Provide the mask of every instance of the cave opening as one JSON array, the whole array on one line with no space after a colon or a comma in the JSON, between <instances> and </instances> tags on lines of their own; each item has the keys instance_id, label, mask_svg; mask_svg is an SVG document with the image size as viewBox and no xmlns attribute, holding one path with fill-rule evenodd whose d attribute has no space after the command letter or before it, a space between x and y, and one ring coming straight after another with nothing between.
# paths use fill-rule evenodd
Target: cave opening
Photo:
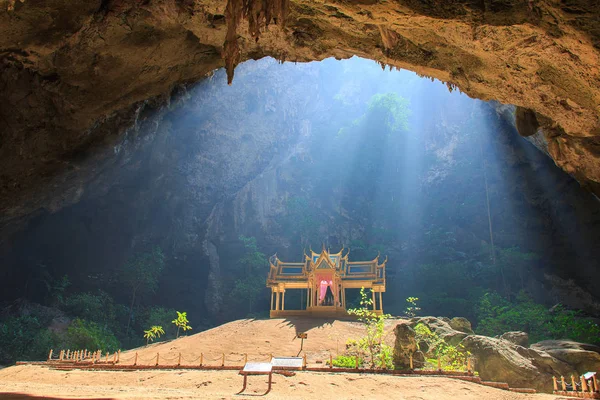
<instances>
[{"instance_id":1,"label":"cave opening","mask_svg":"<svg viewBox=\"0 0 600 400\"><path fill-rule=\"evenodd\" d=\"M129 348L144 342L140 332L152 325L170 326L174 310L187 311L195 332L235 319L267 317L270 299L265 284L270 254L300 262L309 249L348 247L354 259L369 260L380 254L389 257L385 312L405 316L408 297L418 297L424 315L466 316L481 333L496 334L497 310L565 310L569 318L594 325L600 315L598 286L594 284L600 261L594 240L600 232L600 206L595 198L551 161L531 115L519 120L517 107L471 99L451 85L404 70L389 70L372 61L353 57L347 60L326 59L320 62L281 64L270 57L239 64L232 87L227 85L226 70L220 69L196 84L178 88L167 103L141 105L129 127L101 160L85 154L78 167L90 174L60 194L71 200L40 211L7 237L0 256L3 265L1 285L6 317L44 333L48 327L78 321L89 330L99 329L110 341ZM289 292L288 304L304 306L304 292ZM359 289L350 289L347 302L359 307ZM543 327L530 328L536 340L550 337ZM23 314L39 318L36 322L18 320ZM139 271L140 265L153 265L155 269ZM520 325L504 321L503 329Z\"/></svg>"}]
</instances>

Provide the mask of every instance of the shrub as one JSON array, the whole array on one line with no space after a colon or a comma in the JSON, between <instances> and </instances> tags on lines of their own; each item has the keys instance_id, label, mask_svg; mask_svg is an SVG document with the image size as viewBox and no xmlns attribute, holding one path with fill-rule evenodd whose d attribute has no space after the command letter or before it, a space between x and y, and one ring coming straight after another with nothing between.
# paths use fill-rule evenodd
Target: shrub
<instances>
[{"instance_id":1,"label":"shrub","mask_svg":"<svg viewBox=\"0 0 600 400\"><path fill-rule=\"evenodd\" d=\"M94 350L99 349L111 352L118 350L120 346L119 342L111 331L107 328L101 327L94 322L83 320L78 318L73 320L67 329L65 340L66 346L73 349L87 349Z\"/></svg>"},{"instance_id":2,"label":"shrub","mask_svg":"<svg viewBox=\"0 0 600 400\"><path fill-rule=\"evenodd\" d=\"M383 343L384 334L385 320L391 317L389 314L378 315L370 309L374 301L368 296L362 287L359 295L361 295L360 308L353 309L349 309L348 313L352 315L356 315L361 322L365 323L366 327L366 335L358 340L353 350L367 358L371 368L379 367L382 368L393 368L392 357L392 349Z\"/></svg>"},{"instance_id":3,"label":"shrub","mask_svg":"<svg viewBox=\"0 0 600 400\"><path fill-rule=\"evenodd\" d=\"M333 366L343 368L356 368L356 361L358 357L358 366L361 367L364 362L363 358L356 355L339 355L333 359Z\"/></svg>"},{"instance_id":4,"label":"shrub","mask_svg":"<svg viewBox=\"0 0 600 400\"><path fill-rule=\"evenodd\" d=\"M417 343L424 342L427 344L426 359L428 365L424 368L438 369L438 358L439 358L442 369L449 371L465 371L467 368L467 360L471 353L466 350L462 344L455 346L451 345L446 342L435 333L430 330L429 327L419 322L414 329Z\"/></svg>"}]
</instances>

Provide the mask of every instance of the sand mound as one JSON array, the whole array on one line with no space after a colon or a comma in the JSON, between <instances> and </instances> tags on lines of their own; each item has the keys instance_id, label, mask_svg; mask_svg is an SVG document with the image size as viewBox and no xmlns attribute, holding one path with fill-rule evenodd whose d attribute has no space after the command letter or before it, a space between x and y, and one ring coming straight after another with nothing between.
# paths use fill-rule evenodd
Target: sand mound
<instances>
[{"instance_id":1,"label":"sand mound","mask_svg":"<svg viewBox=\"0 0 600 400\"><path fill-rule=\"evenodd\" d=\"M160 353L161 364L177 363L178 354L182 353L182 364L199 363L201 352L205 364L219 364L224 352L227 365L237 365L248 353L248 360L267 361L271 356L294 356L306 354L308 362L327 361L330 353L334 356L344 352L347 339L360 339L365 333L364 324L354 321L329 320L308 318L289 318L287 319L252 320L237 320L203 332L166 342L161 342L122 353L121 362L125 364L132 363L135 353L138 352L138 364L151 364L155 359L156 353ZM393 345L394 339L393 329L400 320L387 320L385 339L388 344ZM300 354L301 340L296 337L300 332L307 332L308 338L304 341L302 354Z\"/></svg>"}]
</instances>

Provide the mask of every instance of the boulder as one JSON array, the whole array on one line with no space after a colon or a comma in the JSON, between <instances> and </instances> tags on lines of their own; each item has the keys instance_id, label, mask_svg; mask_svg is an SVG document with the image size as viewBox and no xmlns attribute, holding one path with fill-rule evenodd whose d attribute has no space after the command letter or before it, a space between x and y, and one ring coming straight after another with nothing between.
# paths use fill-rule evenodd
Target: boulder
<instances>
[{"instance_id":1,"label":"boulder","mask_svg":"<svg viewBox=\"0 0 600 400\"><path fill-rule=\"evenodd\" d=\"M525 387L533 388L542 392L552 392L552 376L569 376L575 372L570 365L553 357L549 354L542 351L526 348L505 340L476 335L469 335L461 343L475 358L475 369L483 380L506 382L512 387L520 388Z\"/></svg>"},{"instance_id":2,"label":"boulder","mask_svg":"<svg viewBox=\"0 0 600 400\"><path fill-rule=\"evenodd\" d=\"M507 332L501 335L500 338L501 339L505 340L520 346L527 347L529 346L529 338L527 333L526 332L516 331L510 331L512 332Z\"/></svg>"},{"instance_id":3,"label":"boulder","mask_svg":"<svg viewBox=\"0 0 600 400\"><path fill-rule=\"evenodd\" d=\"M396 335L394 350L394 364L397 369L406 369L410 368L410 355L417 351L417 344L415 336L415 332L409 324L399 324L395 327L394 331Z\"/></svg>"},{"instance_id":4,"label":"boulder","mask_svg":"<svg viewBox=\"0 0 600 400\"><path fill-rule=\"evenodd\" d=\"M542 352L546 352L555 358L569 364L578 371L578 376L589 371L600 371L600 346L586 344L565 340L545 340L532 345L531 349Z\"/></svg>"},{"instance_id":5,"label":"boulder","mask_svg":"<svg viewBox=\"0 0 600 400\"><path fill-rule=\"evenodd\" d=\"M469 320L463 317L455 317L450 320L449 324L451 328L458 331L469 334L473 334L475 332L473 332L471 324Z\"/></svg>"},{"instance_id":6,"label":"boulder","mask_svg":"<svg viewBox=\"0 0 600 400\"><path fill-rule=\"evenodd\" d=\"M452 345L456 345L462 341L468 334L454 329L446 322L439 318L431 317L422 317L417 319L413 319L411 325L416 326L419 322L429 327L429 329L443 339L448 343Z\"/></svg>"},{"instance_id":7,"label":"boulder","mask_svg":"<svg viewBox=\"0 0 600 400\"><path fill-rule=\"evenodd\" d=\"M508 383L512 387L518 388L522 387L533 388L542 392L552 392L552 376L568 376L581 373L580 367L586 370L598 370L600 366L596 357L600 357L598 346L585 345L580 343L561 341L549 341L541 342L529 348L525 346L528 338L525 332L508 332L500 338L494 338L466 333L459 331L440 318L430 317L412 318L409 323L400 328L400 324L396 328L396 344L395 355L401 364L397 364L401 368L407 364L408 354L403 352L405 348L410 352L416 345L414 330L408 328L421 323L429 327L429 329L450 344L459 345L474 356L475 360L474 368L483 380ZM421 367L418 358L423 354L418 351L412 356L415 368Z\"/></svg>"}]
</instances>

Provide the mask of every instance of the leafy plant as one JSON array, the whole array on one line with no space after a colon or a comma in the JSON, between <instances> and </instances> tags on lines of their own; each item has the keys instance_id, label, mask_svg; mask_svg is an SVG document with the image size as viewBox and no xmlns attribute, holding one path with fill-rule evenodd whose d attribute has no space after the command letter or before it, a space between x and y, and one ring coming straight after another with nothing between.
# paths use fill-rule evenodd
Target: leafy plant
<instances>
[{"instance_id":1,"label":"leafy plant","mask_svg":"<svg viewBox=\"0 0 600 400\"><path fill-rule=\"evenodd\" d=\"M392 368L392 349L383 343L384 335L385 320L392 317L388 314L378 314L369 308L373 305L373 300L368 296L363 286L360 292L361 299L360 303L361 307L354 309L349 309L347 313L357 316L359 321L365 323L366 327L366 335L356 342L356 349L363 353L366 353L367 360L372 368L378 367L385 368Z\"/></svg>"},{"instance_id":2,"label":"leafy plant","mask_svg":"<svg viewBox=\"0 0 600 400\"><path fill-rule=\"evenodd\" d=\"M164 331L162 327L163 326L152 326L151 328L145 331L144 332L144 337L146 340L146 344L147 346L149 342L154 341L154 339L159 338L166 333Z\"/></svg>"},{"instance_id":3,"label":"leafy plant","mask_svg":"<svg viewBox=\"0 0 600 400\"><path fill-rule=\"evenodd\" d=\"M187 324L189 323L189 322L187 318L187 312L182 312L176 311L177 313L177 318L172 321L172 322L177 328L177 332L176 336L178 339L180 329L184 331L190 330L193 328Z\"/></svg>"},{"instance_id":4,"label":"leafy plant","mask_svg":"<svg viewBox=\"0 0 600 400\"><path fill-rule=\"evenodd\" d=\"M419 301L419 298L415 297L409 297L405 300L408 304L408 305L405 311L406 315L411 318L416 316L418 314L417 313L422 309L417 306L417 301Z\"/></svg>"},{"instance_id":5,"label":"leafy plant","mask_svg":"<svg viewBox=\"0 0 600 400\"><path fill-rule=\"evenodd\" d=\"M356 361L358 357L358 366L361 367L365 361L357 355L338 355L337 357L333 358L332 362L334 367L347 368L356 368Z\"/></svg>"},{"instance_id":6,"label":"leafy plant","mask_svg":"<svg viewBox=\"0 0 600 400\"><path fill-rule=\"evenodd\" d=\"M427 343L426 359L430 369L438 369L438 358L443 370L452 371L465 371L467 367L467 360L471 353L465 349L463 345L459 344L454 346L446 342L438 335L430 330L425 324L419 323L414 327L415 335L417 343Z\"/></svg>"}]
</instances>

